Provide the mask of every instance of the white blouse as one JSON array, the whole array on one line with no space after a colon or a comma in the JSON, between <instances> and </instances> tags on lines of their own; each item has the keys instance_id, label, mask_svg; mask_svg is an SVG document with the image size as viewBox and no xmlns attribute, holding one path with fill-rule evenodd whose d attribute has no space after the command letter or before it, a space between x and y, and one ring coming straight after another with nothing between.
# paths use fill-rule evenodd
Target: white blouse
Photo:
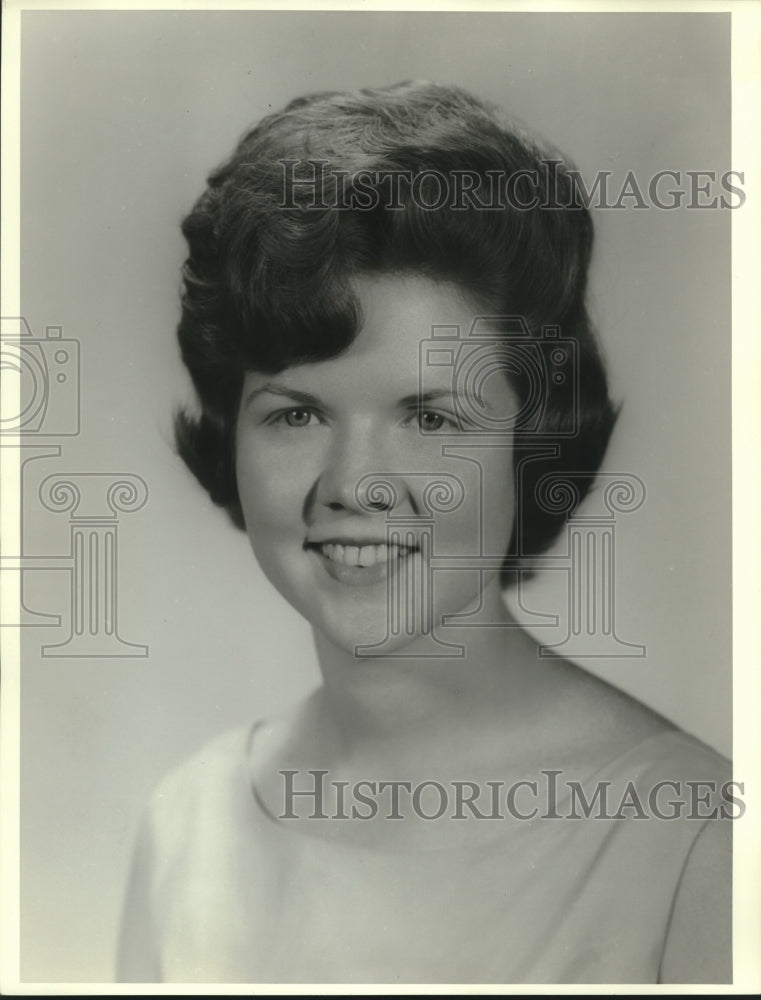
<instances>
[{"instance_id":1,"label":"white blouse","mask_svg":"<svg viewBox=\"0 0 761 1000\"><path fill-rule=\"evenodd\" d=\"M476 848L385 850L339 843L303 833L303 824L290 824L267 813L251 789L247 731L237 730L215 739L161 782L145 815L136 849L123 926L119 972L121 980L180 983L657 983L681 879L698 838L719 820L685 818L564 819L502 820L493 840ZM618 802L633 779L645 803L656 782L710 781L718 788L731 777L727 761L695 739L675 729L647 739L594 774L594 783L608 781L609 801ZM660 806L678 797L669 785L659 795Z\"/></svg>"}]
</instances>

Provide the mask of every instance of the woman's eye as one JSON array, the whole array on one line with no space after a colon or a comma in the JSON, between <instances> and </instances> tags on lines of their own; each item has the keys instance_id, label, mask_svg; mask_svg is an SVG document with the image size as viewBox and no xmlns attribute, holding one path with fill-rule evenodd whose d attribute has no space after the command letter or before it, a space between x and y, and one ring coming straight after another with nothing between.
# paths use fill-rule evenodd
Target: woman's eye
<instances>
[{"instance_id":1,"label":"woman's eye","mask_svg":"<svg viewBox=\"0 0 761 1000\"><path fill-rule=\"evenodd\" d=\"M298 407L281 411L272 418L271 423L276 424L285 424L290 427L297 428L303 428L308 426L312 423L313 419L317 420L316 414L312 410L302 407Z\"/></svg>"},{"instance_id":2,"label":"woman's eye","mask_svg":"<svg viewBox=\"0 0 761 1000\"><path fill-rule=\"evenodd\" d=\"M442 414L432 411L421 410L418 414L418 424L420 429L425 432L434 432L445 428L450 429L457 429L453 419L446 417Z\"/></svg>"}]
</instances>

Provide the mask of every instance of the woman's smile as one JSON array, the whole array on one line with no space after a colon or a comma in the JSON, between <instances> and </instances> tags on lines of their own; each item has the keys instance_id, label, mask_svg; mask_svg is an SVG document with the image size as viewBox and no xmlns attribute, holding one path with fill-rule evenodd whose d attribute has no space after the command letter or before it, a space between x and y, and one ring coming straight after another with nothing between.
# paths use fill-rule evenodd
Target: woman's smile
<instances>
[{"instance_id":1,"label":"woman's smile","mask_svg":"<svg viewBox=\"0 0 761 1000\"><path fill-rule=\"evenodd\" d=\"M319 545L311 544L306 546L307 551L317 556L329 576L337 582L351 586L370 586L387 580L389 572L400 571L403 564L413 557L420 554L418 549L393 543L357 544L334 542L329 542Z\"/></svg>"}]
</instances>

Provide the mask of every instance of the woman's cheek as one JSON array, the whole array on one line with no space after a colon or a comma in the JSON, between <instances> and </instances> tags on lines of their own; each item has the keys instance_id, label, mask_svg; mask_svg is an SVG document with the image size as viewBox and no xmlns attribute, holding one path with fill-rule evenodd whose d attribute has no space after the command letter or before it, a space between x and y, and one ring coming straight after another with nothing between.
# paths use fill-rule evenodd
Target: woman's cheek
<instances>
[{"instance_id":1,"label":"woman's cheek","mask_svg":"<svg viewBox=\"0 0 761 1000\"><path fill-rule=\"evenodd\" d=\"M265 466L259 468L253 467L246 471L241 497L241 502L247 527L250 533L263 536L259 541L266 543L268 533L287 527L293 528L304 523L300 514L303 509L303 489L298 482L293 472L277 471Z\"/></svg>"},{"instance_id":2,"label":"woman's cheek","mask_svg":"<svg viewBox=\"0 0 761 1000\"><path fill-rule=\"evenodd\" d=\"M287 436L268 430L252 435L239 446L237 462L238 490L247 525L261 527L273 526L284 518L292 517L291 509L299 500L305 490L304 478L308 473L309 463L304 447L294 447L294 443L287 440Z\"/></svg>"}]
</instances>

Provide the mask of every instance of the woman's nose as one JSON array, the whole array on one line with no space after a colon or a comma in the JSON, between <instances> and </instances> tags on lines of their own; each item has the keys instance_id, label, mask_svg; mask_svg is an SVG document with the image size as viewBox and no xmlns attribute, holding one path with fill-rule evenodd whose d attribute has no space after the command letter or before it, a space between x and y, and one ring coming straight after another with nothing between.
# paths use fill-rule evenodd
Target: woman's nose
<instances>
[{"instance_id":1,"label":"woman's nose","mask_svg":"<svg viewBox=\"0 0 761 1000\"><path fill-rule=\"evenodd\" d=\"M383 451L376 438L366 429L355 428L336 435L326 455L325 462L318 481L316 495L318 503L333 510L343 510L356 513L388 510L393 504L393 499L382 485L388 474L388 463L383 461Z\"/></svg>"}]
</instances>

